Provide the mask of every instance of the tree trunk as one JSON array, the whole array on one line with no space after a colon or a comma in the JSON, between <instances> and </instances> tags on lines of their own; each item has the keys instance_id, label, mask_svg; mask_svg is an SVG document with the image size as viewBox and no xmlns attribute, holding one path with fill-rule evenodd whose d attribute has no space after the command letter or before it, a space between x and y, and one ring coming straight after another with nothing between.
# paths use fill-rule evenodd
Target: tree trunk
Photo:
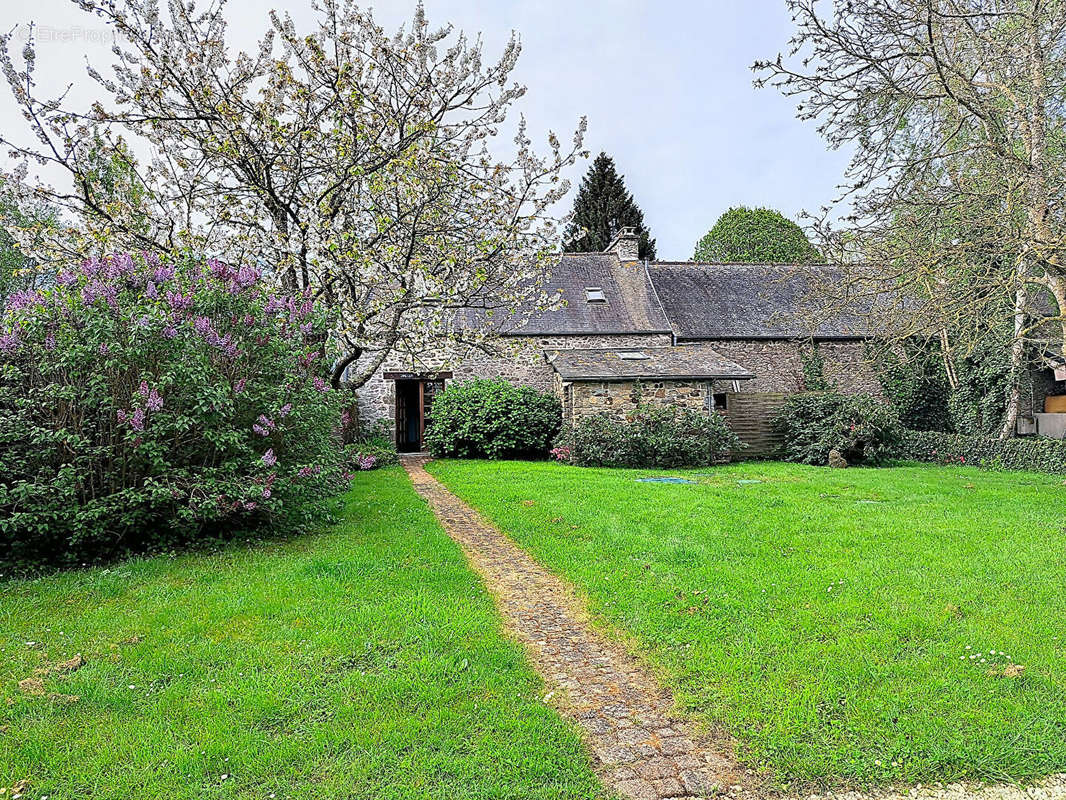
<instances>
[{"instance_id":1,"label":"tree trunk","mask_svg":"<svg viewBox=\"0 0 1066 800\"><path fill-rule=\"evenodd\" d=\"M360 358L363 352L363 348L356 348L339 360L334 367L331 378L331 383L334 389L340 388L342 378L347 367ZM358 388L357 386L352 388Z\"/></svg>"},{"instance_id":2,"label":"tree trunk","mask_svg":"<svg viewBox=\"0 0 1066 800\"><path fill-rule=\"evenodd\" d=\"M1003 440L1010 438L1015 434L1020 409L1021 393L1020 380L1025 358L1025 331L1027 318L1028 294L1023 265L1018 267L1021 282L1015 294L1014 321L1014 338L1011 346L1008 378L1009 390L1004 423L999 438Z\"/></svg>"},{"instance_id":3,"label":"tree trunk","mask_svg":"<svg viewBox=\"0 0 1066 800\"><path fill-rule=\"evenodd\" d=\"M1030 280L1032 261L1041 259L1041 245L1051 242L1048 220L1049 196L1046 172L1047 157L1046 148L1046 106L1047 92L1044 53L1040 36L1040 11L1038 6L1029 9L1027 53L1031 90L1028 111L1026 142L1028 150L1027 182L1028 252L1022 252L1017 259L1015 278L1017 282L1014 307L1014 335L1010 353L1008 402L1000 440L1007 439L1015 434L1020 407L1021 392L1020 381L1025 359L1028 312L1028 284Z\"/></svg>"},{"instance_id":4,"label":"tree trunk","mask_svg":"<svg viewBox=\"0 0 1066 800\"><path fill-rule=\"evenodd\" d=\"M950 341L948 332L946 328L940 329L941 355L946 377L950 388L954 392L958 387L958 378L951 352Z\"/></svg>"}]
</instances>

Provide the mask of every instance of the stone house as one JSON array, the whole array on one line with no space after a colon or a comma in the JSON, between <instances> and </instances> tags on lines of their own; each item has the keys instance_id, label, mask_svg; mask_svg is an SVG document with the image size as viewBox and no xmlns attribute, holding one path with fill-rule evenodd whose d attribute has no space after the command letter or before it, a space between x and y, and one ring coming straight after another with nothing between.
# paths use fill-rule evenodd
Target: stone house
<instances>
[{"instance_id":1,"label":"stone house","mask_svg":"<svg viewBox=\"0 0 1066 800\"><path fill-rule=\"evenodd\" d=\"M860 317L836 316L808 330L804 305L810 294L804 269L786 265L711 264L684 262L643 262L637 259L638 236L624 228L604 252L564 254L553 268L545 288L565 301L560 307L537 312L513 329L502 331L493 352L429 353L413 357L394 354L359 391L359 413L363 423L386 420L401 451L419 450L432 415L433 397L451 381L497 377L559 395L567 420L602 412L623 416L641 402L666 404L722 413L753 455L767 455L777 443L769 421L788 395L806 389L812 363L837 391L879 393L877 377L867 359L868 323Z\"/></svg>"}]
</instances>

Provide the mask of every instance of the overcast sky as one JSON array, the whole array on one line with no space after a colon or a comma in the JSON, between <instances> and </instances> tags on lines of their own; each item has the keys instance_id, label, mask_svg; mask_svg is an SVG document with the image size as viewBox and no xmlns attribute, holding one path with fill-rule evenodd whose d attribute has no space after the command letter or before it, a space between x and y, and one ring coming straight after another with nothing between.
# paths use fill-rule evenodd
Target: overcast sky
<instances>
[{"instance_id":1,"label":"overcast sky","mask_svg":"<svg viewBox=\"0 0 1066 800\"><path fill-rule=\"evenodd\" d=\"M449 22L470 33L483 32L487 55L497 55L512 28L522 36L523 52L514 77L530 89L521 103L536 142L551 128L567 141L581 114L590 119L586 145L593 155L602 150L613 156L658 243L659 259L690 259L695 244L724 210L735 205L768 205L794 218L802 209L815 210L832 199L846 163L845 153L828 151L811 124L795 121L793 104L772 90L752 88L751 62L785 51L792 27L781 0L425 0L431 24ZM92 97L84 68L85 58L102 67L110 63L108 31L68 0L1 0L0 29L35 20L40 27L38 51L39 83L46 89L59 89L74 80L73 98L82 102ZM265 13L271 7L290 11L298 22L310 18L306 0L230 0L232 43L247 49L266 27ZM372 4L380 21L390 30L408 18L416 0L378 0ZM9 131L24 125L4 85L0 101L0 126ZM571 176L575 187L590 162L582 161Z\"/></svg>"}]
</instances>

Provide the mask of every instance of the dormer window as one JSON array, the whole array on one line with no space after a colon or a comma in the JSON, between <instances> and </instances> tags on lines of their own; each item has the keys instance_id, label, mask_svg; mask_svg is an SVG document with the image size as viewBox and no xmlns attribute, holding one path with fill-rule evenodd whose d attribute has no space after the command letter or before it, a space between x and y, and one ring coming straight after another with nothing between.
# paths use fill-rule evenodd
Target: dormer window
<instances>
[{"instance_id":1,"label":"dormer window","mask_svg":"<svg viewBox=\"0 0 1066 800\"><path fill-rule=\"evenodd\" d=\"M588 303L606 303L607 301L603 290L599 287L588 287L585 289L586 295L586 299Z\"/></svg>"}]
</instances>

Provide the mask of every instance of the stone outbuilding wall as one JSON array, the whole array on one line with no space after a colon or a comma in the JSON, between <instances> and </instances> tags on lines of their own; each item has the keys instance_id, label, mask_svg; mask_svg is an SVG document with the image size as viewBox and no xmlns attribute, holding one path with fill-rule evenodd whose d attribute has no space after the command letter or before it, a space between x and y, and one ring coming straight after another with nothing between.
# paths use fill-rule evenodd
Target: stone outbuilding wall
<instances>
[{"instance_id":1,"label":"stone outbuilding wall","mask_svg":"<svg viewBox=\"0 0 1066 800\"><path fill-rule=\"evenodd\" d=\"M392 355L359 390L359 415L362 426L374 425L378 420L393 421L395 412L395 381L386 378L385 374L404 372L423 374L451 372L446 384L479 378L500 378L517 385L527 385L542 391L552 391L554 387L554 373L546 355L547 351L564 349L662 347L671 345L670 334L627 334L622 335L582 335L502 338L492 343L492 353L473 348L442 350L422 355L417 359L401 354Z\"/></svg>"},{"instance_id":2,"label":"stone outbuilding wall","mask_svg":"<svg viewBox=\"0 0 1066 800\"><path fill-rule=\"evenodd\" d=\"M804 365L805 349L809 360L810 341L783 340L717 340L706 342L725 357L742 365L754 373L756 378L716 389L726 393L725 417L746 448L743 456L759 458L773 457L782 443L782 437L775 429L773 422L788 396L808 389ZM822 363L822 376L834 390L850 394L865 393L881 397L882 387L873 366L868 359L865 342L858 340L828 340L815 342L814 351Z\"/></svg>"},{"instance_id":3,"label":"stone outbuilding wall","mask_svg":"<svg viewBox=\"0 0 1066 800\"><path fill-rule=\"evenodd\" d=\"M744 366L756 375L755 379L741 383L740 391L751 393L796 393L807 389L805 376L803 352L811 345L807 342L781 339L777 340L711 340L706 342L726 358ZM817 341L814 347L823 364L823 376L834 390L850 394L868 393L877 396L881 395L882 388L872 365L867 359L865 342L859 340Z\"/></svg>"},{"instance_id":4,"label":"stone outbuilding wall","mask_svg":"<svg viewBox=\"0 0 1066 800\"><path fill-rule=\"evenodd\" d=\"M501 378L511 383L530 386L542 391L554 391L563 401L566 421L602 411L622 419L642 402L709 411L717 407L747 446L746 456L772 456L781 438L773 429L772 420L787 396L806 389L803 352L811 343L791 340L716 340L701 342L754 373L755 379L739 381L650 380L646 381L587 381L563 382L551 366L548 355L552 350L666 347L672 345L670 334L625 334L621 335L571 335L510 337L493 342L491 353L477 349L438 351L415 359L398 354L391 356L359 391L359 417L364 427L383 419L391 426L395 417L395 381L385 377L386 373L447 374L446 384L478 378ZM881 394L881 387L861 340L819 341L814 346L823 366L823 375L838 392Z\"/></svg>"},{"instance_id":5,"label":"stone outbuilding wall","mask_svg":"<svg viewBox=\"0 0 1066 800\"><path fill-rule=\"evenodd\" d=\"M659 381L579 381L564 383L556 377L556 393L563 399L564 419L571 422L587 416L604 413L621 420L634 412L640 404L685 408L701 412L707 411L713 407L714 381L663 380Z\"/></svg>"}]
</instances>

